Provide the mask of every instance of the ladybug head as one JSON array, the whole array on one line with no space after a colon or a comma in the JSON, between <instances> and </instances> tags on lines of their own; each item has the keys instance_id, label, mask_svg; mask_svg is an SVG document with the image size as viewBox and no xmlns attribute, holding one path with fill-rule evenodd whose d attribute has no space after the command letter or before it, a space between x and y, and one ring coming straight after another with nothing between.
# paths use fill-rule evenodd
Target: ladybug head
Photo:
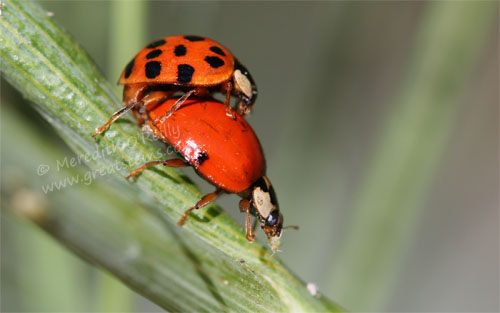
<instances>
[{"instance_id":1,"label":"ladybug head","mask_svg":"<svg viewBox=\"0 0 500 313\"><path fill-rule=\"evenodd\" d=\"M246 67L240 63L238 59L235 59L235 65L233 74L232 79L234 87L238 94L241 100L239 109L242 114L247 114L250 112L251 108L256 100L258 93L257 88L253 79Z\"/></svg>"},{"instance_id":2,"label":"ladybug head","mask_svg":"<svg viewBox=\"0 0 500 313\"><path fill-rule=\"evenodd\" d=\"M270 182L266 176L261 176L253 185L251 189L250 203L252 207L252 211L257 217L261 223L261 227L269 240L272 251L277 251L280 244L280 238L282 233L283 223L283 217L279 210L279 206L277 200L274 190Z\"/></svg>"}]
</instances>

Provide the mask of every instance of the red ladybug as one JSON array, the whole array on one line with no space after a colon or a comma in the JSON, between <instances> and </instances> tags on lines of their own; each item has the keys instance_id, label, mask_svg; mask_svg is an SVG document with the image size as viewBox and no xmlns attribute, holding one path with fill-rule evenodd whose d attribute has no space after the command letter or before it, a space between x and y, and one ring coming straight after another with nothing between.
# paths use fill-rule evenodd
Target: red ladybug
<instances>
[{"instance_id":1,"label":"red ladybug","mask_svg":"<svg viewBox=\"0 0 500 313\"><path fill-rule=\"evenodd\" d=\"M121 75L118 84L124 85L123 97L124 107L112 115L106 124L96 129L94 137L108 128L111 123L128 110L133 109L141 111L145 104L151 102L148 96L154 91L165 91L167 99L179 90L186 93L163 115L156 118L167 119L189 97L194 95L203 97L214 91L223 91L226 95L226 114L234 118L230 105L231 93L240 99L238 109L241 114L249 114L257 96L257 88L247 69L222 45L206 37L187 35L169 36L153 42L140 51L127 65ZM166 99L156 99L161 102Z\"/></svg>"},{"instance_id":2,"label":"red ladybug","mask_svg":"<svg viewBox=\"0 0 500 313\"><path fill-rule=\"evenodd\" d=\"M188 209L177 224L182 225L191 211L207 205L223 192L239 194L242 198L239 204L240 210L246 213L246 236L249 241L253 241L255 237L250 226L250 214L255 215L260 222L261 227L270 241L270 246L274 252L278 249L283 226L283 217L279 210L278 202L273 188L269 180L265 175L265 162L262 150L258 139L251 127L241 115L233 111L235 119L227 118L224 113L226 109L225 104L212 99L192 97L185 101L181 108L175 111L169 119L162 121L158 119L174 106L178 98L168 99L157 106L148 108L148 119L145 126L158 138L171 145L182 155L183 159L173 159L149 162L136 170L131 172L127 178L135 176L150 166L161 164L171 167L192 166L198 174L217 187L216 191L203 196L194 206ZM164 92L157 91L151 94L155 99L164 97ZM168 130L175 129L175 133Z\"/></svg>"}]
</instances>

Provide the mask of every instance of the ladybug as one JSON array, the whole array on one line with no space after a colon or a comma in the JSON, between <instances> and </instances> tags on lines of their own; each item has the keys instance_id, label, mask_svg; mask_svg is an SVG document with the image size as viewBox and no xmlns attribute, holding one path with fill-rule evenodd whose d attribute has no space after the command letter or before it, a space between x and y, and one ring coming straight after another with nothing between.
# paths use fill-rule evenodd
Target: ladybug
<instances>
[{"instance_id":1,"label":"ladybug","mask_svg":"<svg viewBox=\"0 0 500 313\"><path fill-rule=\"evenodd\" d=\"M234 120L225 116L226 107L224 103L208 98L191 97L183 102L182 107L175 111L169 119L165 120L158 119L171 109L180 98L169 98L157 106L148 110L148 118L143 127L161 140L173 146L182 158L148 162L130 173L127 179L134 177L149 167L160 164L170 167L192 166L198 174L216 187L215 191L205 195L192 207L187 210L177 224L182 227L191 211L198 209L212 202L222 193L234 193L243 197L239 203L240 210L246 213L246 237L248 241L252 241L256 238L253 230L256 225L250 227L250 215L256 216L269 241L273 252L278 249L283 228L283 217L280 211L276 195L270 181L265 175L265 161L259 140L249 124L241 115L233 110ZM150 96L160 99L166 94L162 91L154 91Z\"/></svg>"},{"instance_id":2,"label":"ladybug","mask_svg":"<svg viewBox=\"0 0 500 313\"><path fill-rule=\"evenodd\" d=\"M166 36L149 44L144 48L127 64L120 77L118 84L124 85L123 97L124 107L112 115L107 123L97 129L93 136L94 138L109 127L111 123L132 108L136 117L144 113L144 107L151 102L148 96L155 91L166 91L166 99L156 99L161 102L170 97L177 91L185 92L163 116L156 117L165 120L184 103L191 95L204 97L215 91L220 91L226 94L225 102L226 108L225 114L235 118L230 106L231 94L239 98L238 110L240 114L246 115L250 112L258 94L256 85L248 70L233 56L229 50L217 42L205 37L189 35Z\"/></svg>"}]
</instances>

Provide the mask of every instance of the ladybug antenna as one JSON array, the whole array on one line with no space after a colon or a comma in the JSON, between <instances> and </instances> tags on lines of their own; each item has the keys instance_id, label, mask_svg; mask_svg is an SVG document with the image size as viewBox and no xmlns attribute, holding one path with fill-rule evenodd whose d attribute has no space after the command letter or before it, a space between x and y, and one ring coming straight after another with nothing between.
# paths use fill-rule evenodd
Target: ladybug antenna
<instances>
[{"instance_id":1,"label":"ladybug antenna","mask_svg":"<svg viewBox=\"0 0 500 313\"><path fill-rule=\"evenodd\" d=\"M295 225L288 225L282 228L284 230L288 229L299 230L300 228L299 226Z\"/></svg>"}]
</instances>

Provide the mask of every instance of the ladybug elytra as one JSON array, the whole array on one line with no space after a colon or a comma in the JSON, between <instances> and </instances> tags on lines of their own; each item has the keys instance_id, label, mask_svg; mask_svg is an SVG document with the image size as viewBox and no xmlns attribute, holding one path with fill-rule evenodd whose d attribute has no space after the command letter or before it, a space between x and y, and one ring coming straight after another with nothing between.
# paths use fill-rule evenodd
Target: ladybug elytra
<instances>
[{"instance_id":1,"label":"ladybug elytra","mask_svg":"<svg viewBox=\"0 0 500 313\"><path fill-rule=\"evenodd\" d=\"M222 45L208 38L190 35L167 36L155 41L145 47L127 64L120 77L118 84L124 85L123 97L124 107L113 114L105 124L97 128L93 136L95 137L109 127L111 123L129 110L140 111L147 105L158 105L178 91L184 92L183 96L177 99L176 103L163 115L157 118L165 120L181 106L183 102L191 96L204 97L213 92L219 91L225 93L226 97L225 101L226 109L225 114L235 119L230 103L231 95L239 97L238 113L245 115L250 112L258 94L255 83L247 69ZM166 99L153 99L158 103L153 103L149 95L155 91L166 91Z\"/></svg>"}]
</instances>

